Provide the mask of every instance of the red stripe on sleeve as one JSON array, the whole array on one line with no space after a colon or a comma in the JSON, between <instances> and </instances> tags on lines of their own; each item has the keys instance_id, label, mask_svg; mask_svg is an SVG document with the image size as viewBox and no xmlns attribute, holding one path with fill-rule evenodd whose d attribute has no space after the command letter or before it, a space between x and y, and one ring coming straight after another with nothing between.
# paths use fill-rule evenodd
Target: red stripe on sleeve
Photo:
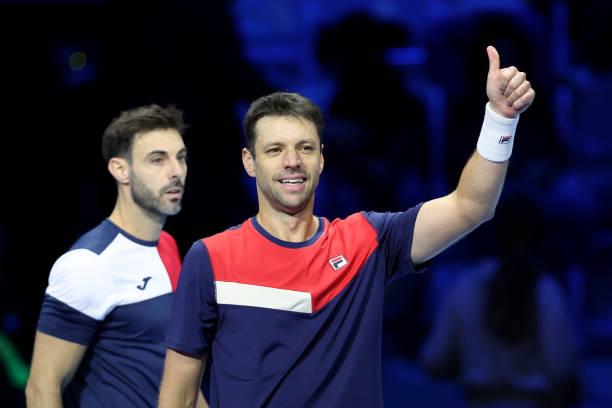
<instances>
[{"instance_id":1,"label":"red stripe on sleeve","mask_svg":"<svg viewBox=\"0 0 612 408\"><path fill-rule=\"evenodd\" d=\"M172 286L172 290L175 291L177 286L181 268L181 260L176 242L172 236L166 232L162 230L157 248L158 252L168 274Z\"/></svg>"}]
</instances>

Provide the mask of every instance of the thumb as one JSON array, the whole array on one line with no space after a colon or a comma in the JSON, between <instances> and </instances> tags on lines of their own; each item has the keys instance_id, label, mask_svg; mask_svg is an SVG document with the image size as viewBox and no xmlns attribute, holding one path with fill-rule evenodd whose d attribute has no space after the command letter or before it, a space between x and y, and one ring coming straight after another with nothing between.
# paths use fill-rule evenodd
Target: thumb
<instances>
[{"instance_id":1,"label":"thumb","mask_svg":"<svg viewBox=\"0 0 612 408\"><path fill-rule=\"evenodd\" d=\"M488 46L487 49L486 48L489 60L489 75L497 71L499 71L500 67L500 57L496 49L492 46Z\"/></svg>"}]
</instances>

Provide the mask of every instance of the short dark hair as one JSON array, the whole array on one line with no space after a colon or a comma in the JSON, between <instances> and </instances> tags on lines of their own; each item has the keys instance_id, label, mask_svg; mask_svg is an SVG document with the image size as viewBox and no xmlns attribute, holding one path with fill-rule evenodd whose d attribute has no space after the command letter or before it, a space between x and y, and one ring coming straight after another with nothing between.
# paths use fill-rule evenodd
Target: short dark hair
<instances>
[{"instance_id":1,"label":"short dark hair","mask_svg":"<svg viewBox=\"0 0 612 408\"><path fill-rule=\"evenodd\" d=\"M102 156L107 163L112 157L122 157L127 159L131 159L131 153L134 140L136 135L156 130L167 129L175 129L182 135L186 127L183 121L183 112L172 105L161 107L155 104L139 107L129 110L123 111L118 117L114 118L104 132L102 139Z\"/></svg>"},{"instance_id":2,"label":"short dark hair","mask_svg":"<svg viewBox=\"0 0 612 408\"><path fill-rule=\"evenodd\" d=\"M323 115L319 107L309 99L297 93L280 92L277 92L261 97L253 102L250 106L244 118L243 125L246 146L253 155L255 154L254 148L256 135L255 128L258 121L265 116L289 116L310 121L315 125L320 142L322 142L322 136L324 125Z\"/></svg>"}]
</instances>

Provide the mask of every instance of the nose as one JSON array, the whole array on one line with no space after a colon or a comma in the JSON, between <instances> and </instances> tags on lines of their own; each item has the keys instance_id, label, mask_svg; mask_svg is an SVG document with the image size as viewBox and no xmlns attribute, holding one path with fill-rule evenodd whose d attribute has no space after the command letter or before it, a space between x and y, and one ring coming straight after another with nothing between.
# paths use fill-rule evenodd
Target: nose
<instances>
[{"instance_id":1,"label":"nose","mask_svg":"<svg viewBox=\"0 0 612 408\"><path fill-rule=\"evenodd\" d=\"M286 149L283 159L283 166L286 168L296 168L301 166L301 160L299 155L297 151L293 149L288 149L287 151Z\"/></svg>"},{"instance_id":2,"label":"nose","mask_svg":"<svg viewBox=\"0 0 612 408\"><path fill-rule=\"evenodd\" d=\"M186 172L186 163L177 159L173 159L169 161L170 163L168 171L168 175L171 180L179 178L180 179L181 179L185 176Z\"/></svg>"}]
</instances>

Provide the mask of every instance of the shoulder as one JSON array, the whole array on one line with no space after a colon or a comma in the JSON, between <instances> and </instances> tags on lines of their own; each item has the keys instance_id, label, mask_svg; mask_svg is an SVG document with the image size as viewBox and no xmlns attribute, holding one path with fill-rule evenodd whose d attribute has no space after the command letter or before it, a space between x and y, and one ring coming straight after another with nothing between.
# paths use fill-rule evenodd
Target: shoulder
<instances>
[{"instance_id":1,"label":"shoulder","mask_svg":"<svg viewBox=\"0 0 612 408\"><path fill-rule=\"evenodd\" d=\"M372 227L369 218L368 213L364 211L352 214L347 217L343 219L337 218L330 222L330 227L336 228L367 227Z\"/></svg>"},{"instance_id":2,"label":"shoulder","mask_svg":"<svg viewBox=\"0 0 612 408\"><path fill-rule=\"evenodd\" d=\"M335 219L328 224L326 230L326 234L331 237L339 236L345 236L350 237L355 240L359 240L363 238L368 239L376 239L377 230L374 225L370 220L365 212L357 212L343 219Z\"/></svg>"},{"instance_id":3,"label":"shoulder","mask_svg":"<svg viewBox=\"0 0 612 408\"><path fill-rule=\"evenodd\" d=\"M49 277L49 286L54 286L63 284L67 284L72 280L80 281L84 279L90 279L92 275L98 272L102 269L102 263L100 260L100 254L93 250L85 247L81 247L74 245L71 249L58 258L52 266Z\"/></svg>"},{"instance_id":4,"label":"shoulder","mask_svg":"<svg viewBox=\"0 0 612 408\"><path fill-rule=\"evenodd\" d=\"M72 246L69 251L81 249L88 250L96 254L101 254L113 241L119 233L119 229L108 220L104 220L99 225L82 235Z\"/></svg>"},{"instance_id":5,"label":"shoulder","mask_svg":"<svg viewBox=\"0 0 612 408\"><path fill-rule=\"evenodd\" d=\"M402 223L414 223L419 212L423 204L419 204L404 211L396 212L390 212L362 211L361 214L375 229L380 230L387 228L393 224Z\"/></svg>"},{"instance_id":6,"label":"shoulder","mask_svg":"<svg viewBox=\"0 0 612 408\"><path fill-rule=\"evenodd\" d=\"M46 294L79 311L96 319L102 319L111 306L114 291L110 277L108 276L106 264L102 255L109 247L114 240L118 233L115 226L104 220L102 223L79 238L70 249L56 260L51 269Z\"/></svg>"},{"instance_id":7,"label":"shoulder","mask_svg":"<svg viewBox=\"0 0 612 408\"><path fill-rule=\"evenodd\" d=\"M200 258L204 256L207 256L208 252L208 248L205 244L205 239L201 239L194 242L193 242L186 255L185 258Z\"/></svg>"},{"instance_id":8,"label":"shoulder","mask_svg":"<svg viewBox=\"0 0 612 408\"><path fill-rule=\"evenodd\" d=\"M46 294L91 317L98 320L102 319L110 308L109 300L113 292L106 276L104 264L100 261L100 256L88 249L73 249L64 254L56 261L51 270Z\"/></svg>"},{"instance_id":9,"label":"shoulder","mask_svg":"<svg viewBox=\"0 0 612 408\"><path fill-rule=\"evenodd\" d=\"M218 251L225 251L229 250L239 242L244 239L248 239L249 234L254 232L245 227L250 220L248 220L238 225L233 226L219 233L203 238L195 243L191 248L198 247L197 243L200 242L204 247L196 250L196 251L200 251L204 250L217 252Z\"/></svg>"},{"instance_id":10,"label":"shoulder","mask_svg":"<svg viewBox=\"0 0 612 408\"><path fill-rule=\"evenodd\" d=\"M119 229L107 220L104 220L97 226L84 234L73 244L69 250L57 259L52 268L50 273L49 282L50 286L61 283L68 283L61 281L75 279L79 281L86 278L91 278L92 274L98 271L102 268L102 263L100 255L106 251L115 239L119 233Z\"/></svg>"}]
</instances>

